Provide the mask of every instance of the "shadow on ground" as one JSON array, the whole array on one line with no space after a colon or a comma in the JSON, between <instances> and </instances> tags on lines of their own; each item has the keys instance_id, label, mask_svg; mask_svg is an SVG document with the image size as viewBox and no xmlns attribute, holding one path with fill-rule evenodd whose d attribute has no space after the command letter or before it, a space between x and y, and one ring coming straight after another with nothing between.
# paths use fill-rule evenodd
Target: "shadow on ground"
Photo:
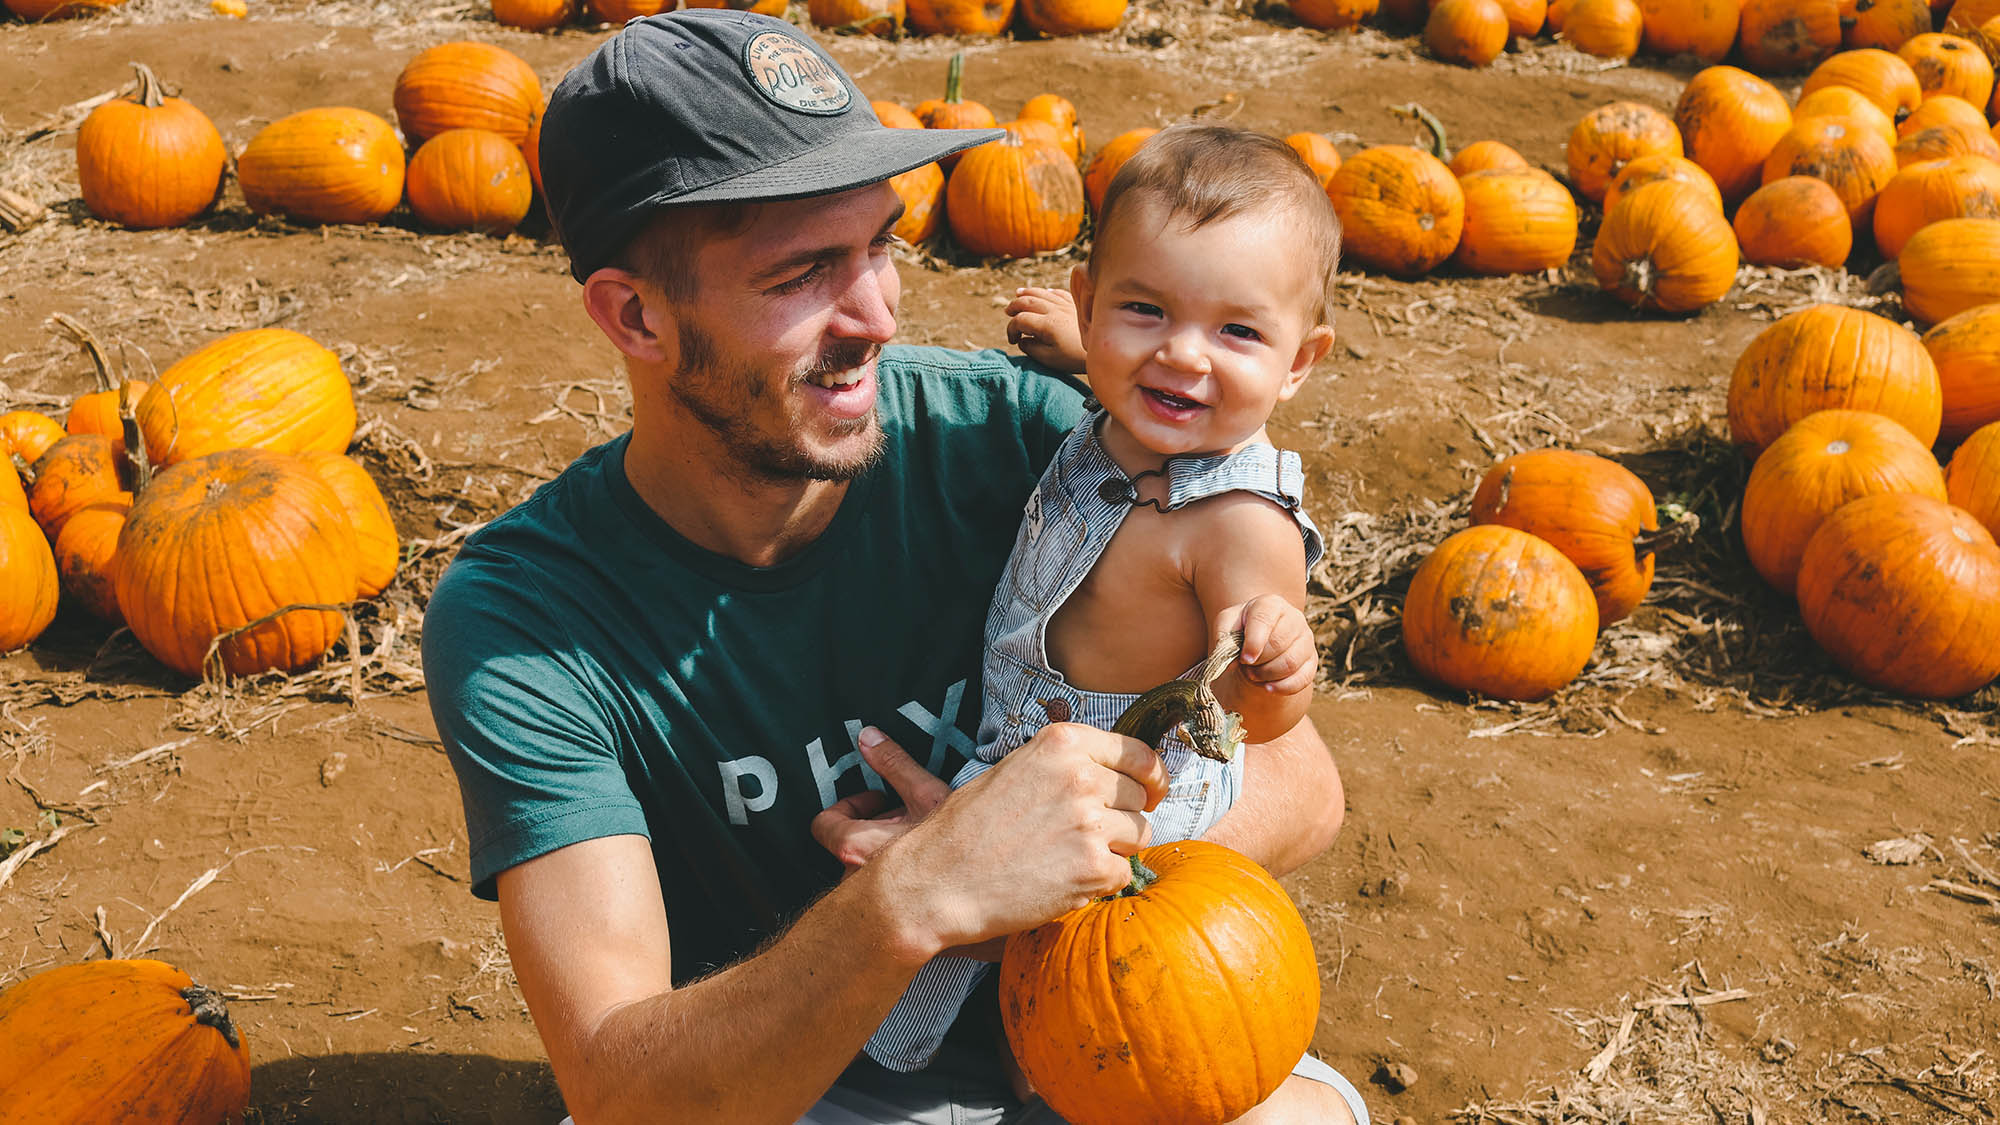
<instances>
[{"instance_id":1,"label":"shadow on ground","mask_svg":"<svg viewBox=\"0 0 2000 1125\"><path fill-rule=\"evenodd\" d=\"M298 1056L254 1067L248 1125L367 1122L371 1125L426 1125L446 1122L460 1125L556 1125L565 1112L547 1062L510 1060L477 1055L370 1053L314 1057Z\"/></svg>"}]
</instances>

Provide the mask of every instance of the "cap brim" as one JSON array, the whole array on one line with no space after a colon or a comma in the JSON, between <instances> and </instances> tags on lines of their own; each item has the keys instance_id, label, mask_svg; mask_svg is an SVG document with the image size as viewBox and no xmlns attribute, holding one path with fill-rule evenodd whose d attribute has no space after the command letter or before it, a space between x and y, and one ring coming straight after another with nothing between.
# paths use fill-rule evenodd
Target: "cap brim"
<instances>
[{"instance_id":1,"label":"cap brim","mask_svg":"<svg viewBox=\"0 0 2000 1125\"><path fill-rule=\"evenodd\" d=\"M782 201L845 191L881 181L952 154L1003 137L1003 129L919 129L886 127L850 135L790 160L705 187L654 201L663 206L727 202Z\"/></svg>"}]
</instances>

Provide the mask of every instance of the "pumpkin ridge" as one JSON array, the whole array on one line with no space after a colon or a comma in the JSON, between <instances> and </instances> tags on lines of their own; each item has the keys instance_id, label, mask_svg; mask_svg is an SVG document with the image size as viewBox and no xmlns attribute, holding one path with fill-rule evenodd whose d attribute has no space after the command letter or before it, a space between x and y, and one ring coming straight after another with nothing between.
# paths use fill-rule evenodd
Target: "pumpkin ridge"
<instances>
[{"instance_id":1,"label":"pumpkin ridge","mask_svg":"<svg viewBox=\"0 0 2000 1125\"><path fill-rule=\"evenodd\" d=\"M1154 901L1160 913L1176 915L1183 920L1189 933L1199 937L1201 949L1206 950L1210 964L1220 969L1220 973L1205 971L1203 975L1219 977L1228 990L1228 1009L1234 1018L1235 1030L1253 1050L1252 1060L1257 1078L1263 1077L1264 1059L1254 1051L1260 1044L1254 1030L1244 1018L1245 997L1233 971L1235 966L1222 954L1205 924L1209 919L1198 915L1176 902L1170 902L1163 897ZM1220 1101L1224 1092L1217 1087L1229 1078L1206 1066L1199 1071L1212 1100ZM1198 874L1206 881L1213 881L1218 873L1206 872L1190 873L1185 870L1193 861L1181 856L1182 877ZM1193 950L1184 945L1176 949L1177 956L1186 957Z\"/></svg>"}]
</instances>

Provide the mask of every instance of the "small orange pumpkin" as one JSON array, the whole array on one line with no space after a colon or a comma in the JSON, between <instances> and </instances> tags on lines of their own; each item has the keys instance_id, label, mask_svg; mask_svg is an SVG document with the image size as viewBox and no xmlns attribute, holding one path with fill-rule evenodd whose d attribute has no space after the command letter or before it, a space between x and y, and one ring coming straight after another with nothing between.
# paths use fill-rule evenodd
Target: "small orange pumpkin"
<instances>
[{"instance_id":1,"label":"small orange pumpkin","mask_svg":"<svg viewBox=\"0 0 2000 1125\"><path fill-rule=\"evenodd\" d=\"M1932 15L1928 0L1853 0L1853 15L1843 32L1843 45L1851 49L1880 49L1893 52L1909 39L1932 30Z\"/></svg>"},{"instance_id":2,"label":"small orange pumpkin","mask_svg":"<svg viewBox=\"0 0 2000 1125\"><path fill-rule=\"evenodd\" d=\"M1091 213L1096 215L1112 180L1123 165L1147 140L1160 130L1152 127L1141 127L1118 135L1100 149L1087 164L1084 174L1085 194Z\"/></svg>"},{"instance_id":3,"label":"small orange pumpkin","mask_svg":"<svg viewBox=\"0 0 2000 1125\"><path fill-rule=\"evenodd\" d=\"M894 237L912 245L919 245L930 240L943 221L947 180L941 168L934 162L891 177L889 182L904 204L904 211L893 230Z\"/></svg>"},{"instance_id":4,"label":"small orange pumpkin","mask_svg":"<svg viewBox=\"0 0 2000 1125\"><path fill-rule=\"evenodd\" d=\"M1499 463L1484 476L1471 501L1472 524L1498 524L1524 531L1551 544L1575 565L1594 591L1600 628L1624 618L1642 601L1653 580L1658 522L1653 495L1641 480L1615 461L1569 450L1545 449L1514 455Z\"/></svg>"},{"instance_id":5,"label":"small orange pumpkin","mask_svg":"<svg viewBox=\"0 0 2000 1125\"><path fill-rule=\"evenodd\" d=\"M128 402L136 405L150 387L145 381L128 379L120 386L87 393L79 396L73 401L65 423L65 431L71 434L90 433L103 434L122 446L123 428L120 413L121 393Z\"/></svg>"},{"instance_id":6,"label":"small orange pumpkin","mask_svg":"<svg viewBox=\"0 0 2000 1125\"><path fill-rule=\"evenodd\" d=\"M1312 172L1323 190L1341 165L1340 154L1326 134L1309 132L1292 133L1284 138L1286 144L1296 152Z\"/></svg>"},{"instance_id":7,"label":"small orange pumpkin","mask_svg":"<svg viewBox=\"0 0 2000 1125\"><path fill-rule=\"evenodd\" d=\"M1539 34L1546 22L1546 0L1498 0L1506 15L1510 37L1531 38Z\"/></svg>"},{"instance_id":8,"label":"small orange pumpkin","mask_svg":"<svg viewBox=\"0 0 2000 1125\"><path fill-rule=\"evenodd\" d=\"M871 34L884 38L895 38L901 33L907 10L903 0L808 0L807 9L809 19L815 27L833 31L848 31Z\"/></svg>"},{"instance_id":9,"label":"small orange pumpkin","mask_svg":"<svg viewBox=\"0 0 2000 1125\"><path fill-rule=\"evenodd\" d=\"M1381 0L1290 0L1289 7L1294 18L1303 26L1319 30L1343 30L1356 27L1376 14Z\"/></svg>"},{"instance_id":10,"label":"small orange pumpkin","mask_svg":"<svg viewBox=\"0 0 2000 1125\"><path fill-rule=\"evenodd\" d=\"M1713 198L1718 213L1724 209L1719 189L1710 175L1700 165L1685 157L1666 154L1655 154L1638 158L1626 164L1612 180L1605 193L1602 205L1607 212L1614 207L1621 194L1643 184L1668 180L1688 183Z\"/></svg>"},{"instance_id":11,"label":"small orange pumpkin","mask_svg":"<svg viewBox=\"0 0 2000 1125\"><path fill-rule=\"evenodd\" d=\"M1738 208L1733 224L1743 260L1753 265L1795 269L1811 265L1840 268L1852 251L1853 227L1845 206L1829 184L1812 176L1789 176L1774 181L1753 192Z\"/></svg>"},{"instance_id":12,"label":"small orange pumpkin","mask_svg":"<svg viewBox=\"0 0 2000 1125\"><path fill-rule=\"evenodd\" d=\"M101 433L70 435L53 444L33 466L34 480L27 492L29 512L51 542L58 538L69 517L96 503L131 501L135 472L130 460L122 454L122 447Z\"/></svg>"},{"instance_id":13,"label":"small orange pumpkin","mask_svg":"<svg viewBox=\"0 0 2000 1125\"><path fill-rule=\"evenodd\" d=\"M28 511L28 503L24 486L21 482L18 468L10 462L0 466L0 506L12 506L24 512Z\"/></svg>"},{"instance_id":14,"label":"small orange pumpkin","mask_svg":"<svg viewBox=\"0 0 2000 1125\"><path fill-rule=\"evenodd\" d=\"M2000 675L2000 547L1975 518L1940 499L1909 493L1866 496L1842 506L1823 521L1803 551L1797 583L1798 604L1808 631L1834 660L1863 681L1887 690L1925 698L1952 698L1979 689Z\"/></svg>"},{"instance_id":15,"label":"small orange pumpkin","mask_svg":"<svg viewBox=\"0 0 2000 1125\"><path fill-rule=\"evenodd\" d=\"M922 35L1000 35L1006 31L1015 11L1015 0L908 0L906 18L910 29Z\"/></svg>"},{"instance_id":16,"label":"small orange pumpkin","mask_svg":"<svg viewBox=\"0 0 2000 1125\"><path fill-rule=\"evenodd\" d=\"M1926 224L1908 239L1896 262L1902 286L1904 306L1917 320L1932 325L1974 306L2000 302L2000 220L1980 218L1951 218Z\"/></svg>"},{"instance_id":17,"label":"small orange pumpkin","mask_svg":"<svg viewBox=\"0 0 2000 1125\"><path fill-rule=\"evenodd\" d=\"M1127 9L1127 0L1019 0L1018 12L1021 23L1045 36L1061 36L1107 32L1116 28L1122 20Z\"/></svg>"},{"instance_id":18,"label":"small orange pumpkin","mask_svg":"<svg viewBox=\"0 0 2000 1125\"><path fill-rule=\"evenodd\" d=\"M1869 410L1821 410L1799 419L1757 457L1746 486L1739 519L1744 544L1751 562L1769 585L1789 595L1794 591L1799 563L1810 537L1826 516L1853 499L1878 493L1913 492L1945 499L1945 476L1930 451L1897 422Z\"/></svg>"},{"instance_id":19,"label":"small orange pumpkin","mask_svg":"<svg viewBox=\"0 0 2000 1125\"><path fill-rule=\"evenodd\" d=\"M129 227L141 229L178 226L207 210L217 197L227 154L217 128L202 111L180 97L167 97L157 77L144 64L134 64L139 79L136 93L105 102L93 110L77 131L76 148L79 181L84 202L95 216Z\"/></svg>"},{"instance_id":20,"label":"small orange pumpkin","mask_svg":"<svg viewBox=\"0 0 2000 1125\"><path fill-rule=\"evenodd\" d=\"M1592 253L1592 270L1601 288L1634 308L1688 313L1720 300L1733 284L1739 256L1733 230L1705 192L1694 186L1671 180L1646 184L1625 193L1600 226Z\"/></svg>"},{"instance_id":21,"label":"small orange pumpkin","mask_svg":"<svg viewBox=\"0 0 2000 1125\"><path fill-rule=\"evenodd\" d=\"M788 7L789 0L685 0L684 7L691 9L702 8L744 11L775 17L783 17Z\"/></svg>"},{"instance_id":22,"label":"small orange pumpkin","mask_svg":"<svg viewBox=\"0 0 2000 1125\"><path fill-rule=\"evenodd\" d=\"M1433 55L1441 60L1466 66L1484 66L1492 62L1504 49L1509 37L1509 25L1506 9L1496 0L1438 0L1432 6L1425 25L1424 40Z\"/></svg>"},{"instance_id":23,"label":"small orange pumpkin","mask_svg":"<svg viewBox=\"0 0 2000 1125\"><path fill-rule=\"evenodd\" d=\"M452 230L470 230L495 235L506 235L525 218L533 197L533 182L520 148L499 134L479 128L450 128L423 142L409 162L406 182L410 205L417 217L430 225Z\"/></svg>"},{"instance_id":24,"label":"small orange pumpkin","mask_svg":"<svg viewBox=\"0 0 2000 1125\"><path fill-rule=\"evenodd\" d=\"M1563 39L1583 51L1597 57L1622 60L1630 59L1636 54L1642 41L1644 29L1643 12L1635 0L1578 0L1566 13L1560 32Z\"/></svg>"},{"instance_id":25,"label":"small orange pumpkin","mask_svg":"<svg viewBox=\"0 0 2000 1125\"><path fill-rule=\"evenodd\" d=\"M26 509L10 504L0 504L0 653L10 652L36 640L54 619L59 603L59 577L48 538ZM4 1081L10 1064L6 1059L31 1055L30 1046L42 1042L47 1031L30 1032L23 1028L23 1038L0 1058L0 1081ZM7 994L0 994L0 1010L4 1010ZM9 1084L10 1099L14 1088Z\"/></svg>"},{"instance_id":26,"label":"small orange pumpkin","mask_svg":"<svg viewBox=\"0 0 2000 1125\"><path fill-rule=\"evenodd\" d=\"M1726 203L1734 205L1761 185L1763 163L1792 124L1792 111L1783 94L1765 80L1733 66L1709 66L1698 73L1688 83L1676 105L1674 120L1686 143L1686 155L1709 172Z\"/></svg>"},{"instance_id":27,"label":"small orange pumpkin","mask_svg":"<svg viewBox=\"0 0 2000 1125\"><path fill-rule=\"evenodd\" d=\"M1913 133L1936 127L1951 127L1970 131L1986 129L1986 118L1980 109L1962 98L1947 93L1927 96L1918 108L1898 123L1898 137L1907 137Z\"/></svg>"},{"instance_id":28,"label":"small orange pumpkin","mask_svg":"<svg viewBox=\"0 0 2000 1125\"><path fill-rule=\"evenodd\" d=\"M169 366L139 403L136 412L151 462L158 467L229 448L265 448L287 453L320 450L342 453L352 439L357 419L352 389L336 355L309 337L287 328L245 329L213 341Z\"/></svg>"},{"instance_id":29,"label":"small orange pumpkin","mask_svg":"<svg viewBox=\"0 0 2000 1125\"><path fill-rule=\"evenodd\" d=\"M946 184L946 221L956 242L970 252L987 257L1019 258L1056 250L1070 245L1080 233L1085 207L1083 182L1075 166L1058 146L1024 141L1011 134L967 152Z\"/></svg>"},{"instance_id":30,"label":"small orange pumpkin","mask_svg":"<svg viewBox=\"0 0 2000 1125\"><path fill-rule=\"evenodd\" d=\"M1861 92L1894 121L1900 122L1923 102L1923 93L1915 74L1904 60L1890 49L1866 48L1841 52L1830 57L1817 66L1802 85L1801 94L1805 96L1827 86L1844 86Z\"/></svg>"},{"instance_id":31,"label":"small orange pumpkin","mask_svg":"<svg viewBox=\"0 0 2000 1125\"><path fill-rule=\"evenodd\" d=\"M1986 107L1993 94L1995 75L1993 64L1974 42L1956 35L1941 33L1924 33L1905 42L1898 52L1916 74L1926 99L1942 94L1959 97L1976 108Z\"/></svg>"},{"instance_id":32,"label":"small orange pumpkin","mask_svg":"<svg viewBox=\"0 0 2000 1125\"><path fill-rule=\"evenodd\" d=\"M453 128L478 128L498 133L518 148L524 141L530 125L545 103L539 80L527 62L501 46L477 41L454 41L427 48L414 57L397 77L392 95L398 122L414 144Z\"/></svg>"},{"instance_id":33,"label":"small orange pumpkin","mask_svg":"<svg viewBox=\"0 0 2000 1125\"><path fill-rule=\"evenodd\" d=\"M1545 14L1544 27L1554 35L1559 35L1563 32L1567 15L1573 0L1549 0Z\"/></svg>"},{"instance_id":34,"label":"small orange pumpkin","mask_svg":"<svg viewBox=\"0 0 2000 1125\"><path fill-rule=\"evenodd\" d=\"M279 213L300 221L324 223L370 223L385 217L401 200L406 170L402 146L388 122L366 111L345 107L325 107L301 111L269 124L256 135L238 158L237 175L247 203L255 214Z\"/></svg>"},{"instance_id":35,"label":"small orange pumpkin","mask_svg":"<svg viewBox=\"0 0 2000 1125\"><path fill-rule=\"evenodd\" d=\"M954 53L948 61L945 93L942 99L926 99L915 108L914 114L928 129L974 129L997 128L999 123L990 110L980 102L962 98L964 58L962 53ZM945 156L940 162L946 173L952 172L966 153L960 152ZM912 20L914 26L914 8L911 8Z\"/></svg>"},{"instance_id":36,"label":"small orange pumpkin","mask_svg":"<svg viewBox=\"0 0 2000 1125\"><path fill-rule=\"evenodd\" d=\"M576 0L492 0L491 5L495 21L500 24L532 31L546 31L562 27L573 19L576 13Z\"/></svg>"},{"instance_id":37,"label":"small orange pumpkin","mask_svg":"<svg viewBox=\"0 0 2000 1125\"><path fill-rule=\"evenodd\" d=\"M1525 169L1531 167L1518 151L1503 143L1493 140L1481 140L1468 145L1453 156L1448 166L1453 175L1461 178L1474 172L1498 169Z\"/></svg>"},{"instance_id":38,"label":"small orange pumpkin","mask_svg":"<svg viewBox=\"0 0 2000 1125\"><path fill-rule=\"evenodd\" d=\"M1978 29L1996 17L2000 17L2000 0L1958 0L1948 5L1949 9L1944 25L1945 29L1951 31L1964 31Z\"/></svg>"},{"instance_id":39,"label":"small orange pumpkin","mask_svg":"<svg viewBox=\"0 0 2000 1125\"><path fill-rule=\"evenodd\" d=\"M1894 151L1899 168L1906 168L1917 163L1961 157L1974 157L1991 162L2000 162L2000 142L1987 130L1970 130L1954 125L1929 127L1909 133L1897 142Z\"/></svg>"},{"instance_id":40,"label":"small orange pumpkin","mask_svg":"<svg viewBox=\"0 0 2000 1125\"><path fill-rule=\"evenodd\" d=\"M874 100L870 104L881 124L890 128L924 128L923 122L916 117L914 113L894 101Z\"/></svg>"},{"instance_id":41,"label":"small orange pumpkin","mask_svg":"<svg viewBox=\"0 0 2000 1125\"><path fill-rule=\"evenodd\" d=\"M1863 93L1845 86L1827 86L1803 96L1793 110L1794 123L1816 117L1851 118L1863 124L1878 134L1893 150L1899 139L1895 122Z\"/></svg>"},{"instance_id":42,"label":"small orange pumpkin","mask_svg":"<svg viewBox=\"0 0 2000 1125\"><path fill-rule=\"evenodd\" d=\"M1566 158L1572 184L1584 198L1601 203L1610 181L1626 163L1641 156L1659 153L1684 156L1681 133L1672 120L1658 110L1637 102L1614 102L1588 112L1571 131L1566 148Z\"/></svg>"},{"instance_id":43,"label":"small orange pumpkin","mask_svg":"<svg viewBox=\"0 0 2000 1125\"><path fill-rule=\"evenodd\" d=\"M1771 74L1808 70L1840 49L1842 41L1841 12L1836 0L1745 0L1739 13L1738 50L1746 65L1755 72Z\"/></svg>"},{"instance_id":44,"label":"small orange pumpkin","mask_svg":"<svg viewBox=\"0 0 2000 1125\"><path fill-rule=\"evenodd\" d=\"M1785 430L1808 414L1831 409L1871 410L1904 426L1926 449L1937 439L1941 416L1941 397L1936 367L1916 334L1896 321L1861 310L1819 303L1789 314L1763 330L1746 348L1735 365L1728 394L1728 417L1731 440L1754 455L1771 445Z\"/></svg>"},{"instance_id":45,"label":"small orange pumpkin","mask_svg":"<svg viewBox=\"0 0 2000 1125\"><path fill-rule=\"evenodd\" d=\"M1024 103L1017 117L1021 120L1038 120L1046 122L1054 127L1061 139L1061 147L1073 161L1080 161L1085 147L1085 136L1076 107L1069 99L1055 93L1043 93L1034 96Z\"/></svg>"},{"instance_id":46,"label":"small orange pumpkin","mask_svg":"<svg viewBox=\"0 0 2000 1125\"><path fill-rule=\"evenodd\" d=\"M129 494L122 494L118 499L94 503L70 515L52 543L63 599L81 606L97 618L117 624L124 624L117 602L112 568L115 559L117 539L131 505Z\"/></svg>"},{"instance_id":47,"label":"small orange pumpkin","mask_svg":"<svg viewBox=\"0 0 2000 1125\"><path fill-rule=\"evenodd\" d=\"M1537 169L1502 169L1474 173L1458 178L1464 200L1463 230L1451 261L1470 272L1491 276L1537 272L1566 265L1574 249L1578 232L1578 210L1569 190L1549 174Z\"/></svg>"},{"instance_id":48,"label":"small orange pumpkin","mask_svg":"<svg viewBox=\"0 0 2000 1125\"><path fill-rule=\"evenodd\" d=\"M66 434L64 427L48 416L29 410L13 410L0 415L0 460L17 461L24 465L32 465L49 447Z\"/></svg>"},{"instance_id":49,"label":"small orange pumpkin","mask_svg":"<svg viewBox=\"0 0 2000 1125\"><path fill-rule=\"evenodd\" d=\"M1944 443L1956 442L2000 420L2000 304L1988 304L1967 309L1933 326L1921 339L1936 366L1943 400L1939 439Z\"/></svg>"},{"instance_id":50,"label":"small orange pumpkin","mask_svg":"<svg viewBox=\"0 0 2000 1125\"><path fill-rule=\"evenodd\" d=\"M1946 470L1947 497L1950 503L1974 516L1991 534L2000 528L2000 423L1989 423L1973 433L1957 448Z\"/></svg>"},{"instance_id":51,"label":"small orange pumpkin","mask_svg":"<svg viewBox=\"0 0 2000 1125\"><path fill-rule=\"evenodd\" d=\"M1763 170L1764 184L1790 175L1810 175L1827 181L1841 198L1857 230L1865 230L1871 221L1876 197L1896 172L1894 152L1889 143L1867 125L1844 118L1810 118L1798 121L1783 136L1767 158Z\"/></svg>"},{"instance_id":52,"label":"small orange pumpkin","mask_svg":"<svg viewBox=\"0 0 2000 1125\"><path fill-rule=\"evenodd\" d=\"M400 563L400 546L390 511L374 479L359 462L343 454L328 452L308 452L297 456L332 490L350 519L356 546L356 566L359 583L356 597L367 598L380 594L393 579Z\"/></svg>"},{"instance_id":53,"label":"small orange pumpkin","mask_svg":"<svg viewBox=\"0 0 2000 1125\"><path fill-rule=\"evenodd\" d=\"M2000 165L1983 157L1961 156L1909 165L1897 173L1879 195L1872 223L1877 246L1885 258L1897 258L1914 234L1928 224L1946 218L2000 218Z\"/></svg>"},{"instance_id":54,"label":"small orange pumpkin","mask_svg":"<svg viewBox=\"0 0 2000 1125\"><path fill-rule=\"evenodd\" d=\"M1456 178L1438 157L1410 146L1384 145L1369 148L1343 163L1328 184L1327 192L1342 223L1345 252L1355 260L1372 268L1405 276L1421 275L1447 259L1458 244L1464 220L1464 194Z\"/></svg>"},{"instance_id":55,"label":"small orange pumpkin","mask_svg":"<svg viewBox=\"0 0 2000 1125\"><path fill-rule=\"evenodd\" d=\"M1594 648L1598 624L1595 594L1579 569L1555 547L1532 534L1499 524L1484 524L1459 531L1441 543L1413 574L1401 617L1405 649L1417 673L1436 683L1501 699L1531 701L1546 698L1579 675Z\"/></svg>"},{"instance_id":56,"label":"small orange pumpkin","mask_svg":"<svg viewBox=\"0 0 2000 1125\"><path fill-rule=\"evenodd\" d=\"M621 26L631 19L657 14L675 7L675 0L587 0L587 9L597 22Z\"/></svg>"},{"instance_id":57,"label":"small orange pumpkin","mask_svg":"<svg viewBox=\"0 0 2000 1125\"><path fill-rule=\"evenodd\" d=\"M1729 53L1737 38L1740 9L1739 0L1639 0L1644 22L1643 47L1649 53L1664 56L1690 54L1708 64L1718 63Z\"/></svg>"}]
</instances>

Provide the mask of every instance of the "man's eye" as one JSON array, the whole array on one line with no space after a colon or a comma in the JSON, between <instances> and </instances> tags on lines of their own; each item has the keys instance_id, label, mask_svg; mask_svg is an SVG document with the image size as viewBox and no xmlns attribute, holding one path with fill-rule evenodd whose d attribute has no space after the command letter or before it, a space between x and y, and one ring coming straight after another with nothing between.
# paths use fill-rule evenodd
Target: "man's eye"
<instances>
[{"instance_id":1,"label":"man's eye","mask_svg":"<svg viewBox=\"0 0 2000 1125\"><path fill-rule=\"evenodd\" d=\"M1224 334L1247 340L1258 340L1262 337L1256 330L1245 325L1232 323L1224 326L1223 330Z\"/></svg>"},{"instance_id":2,"label":"man's eye","mask_svg":"<svg viewBox=\"0 0 2000 1125\"><path fill-rule=\"evenodd\" d=\"M819 264L815 264L804 273L793 279L772 286L771 292L783 295L799 292L817 278L822 268Z\"/></svg>"}]
</instances>

